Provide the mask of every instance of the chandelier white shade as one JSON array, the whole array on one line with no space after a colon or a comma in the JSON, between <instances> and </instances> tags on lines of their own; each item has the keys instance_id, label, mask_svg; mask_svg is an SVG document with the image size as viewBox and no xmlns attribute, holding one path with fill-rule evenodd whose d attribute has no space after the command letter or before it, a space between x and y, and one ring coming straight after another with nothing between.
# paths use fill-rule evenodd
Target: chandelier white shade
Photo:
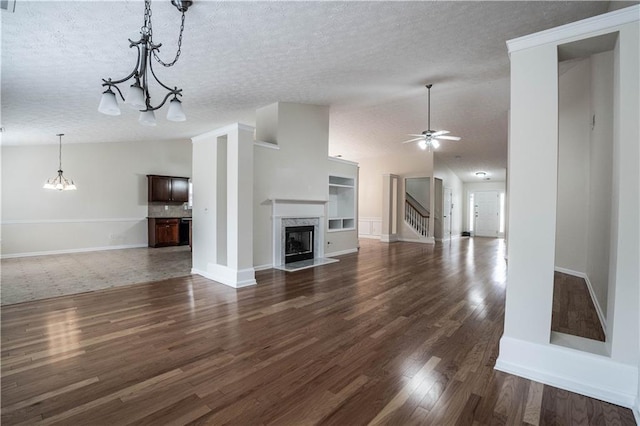
<instances>
[{"instance_id":1,"label":"chandelier white shade","mask_svg":"<svg viewBox=\"0 0 640 426\"><path fill-rule=\"evenodd\" d=\"M183 111L181 100L175 99L170 102L167 114L167 119L171 121L186 121L186 116Z\"/></svg>"},{"instance_id":2,"label":"chandelier white shade","mask_svg":"<svg viewBox=\"0 0 640 426\"><path fill-rule=\"evenodd\" d=\"M61 141L63 134L56 134L59 138L59 168L57 172L57 175L47 180L43 186L44 189L49 189L61 191L65 190L76 190L77 188L73 180L65 178L63 172L61 164L61 154L62 150L61 145Z\"/></svg>"},{"instance_id":3,"label":"chandelier white shade","mask_svg":"<svg viewBox=\"0 0 640 426\"><path fill-rule=\"evenodd\" d=\"M115 116L120 115L121 112L118 106L115 94L110 88L103 92L101 99L98 110L103 114Z\"/></svg>"},{"instance_id":4,"label":"chandelier white shade","mask_svg":"<svg viewBox=\"0 0 640 426\"><path fill-rule=\"evenodd\" d=\"M139 123L148 126L156 126L156 120L154 111L161 108L169 101L167 117L168 121L185 121L186 117L179 99L182 95L182 90L177 87L171 88L159 80L153 68L154 60L165 67L171 67L177 62L180 56L185 17L185 13L192 4L192 0L171 0L172 4L182 13L177 52L173 61L166 63L159 58L158 54L161 43L155 44L153 40L151 0L145 0L144 22L140 32L141 38L137 41L129 40L130 46L137 49L138 59L132 72L127 76L119 80L103 79L103 84L107 89L103 92L98 111L107 115L120 115L121 112L117 102L116 91L126 105L140 111ZM160 86L167 91L161 102L157 106L152 106L149 85L151 78ZM126 99L117 85L133 79L133 84L130 85Z\"/></svg>"},{"instance_id":5,"label":"chandelier white shade","mask_svg":"<svg viewBox=\"0 0 640 426\"><path fill-rule=\"evenodd\" d=\"M150 111L142 111L139 117L139 123L146 126L156 126L156 123L155 114L153 110L148 110Z\"/></svg>"}]
</instances>

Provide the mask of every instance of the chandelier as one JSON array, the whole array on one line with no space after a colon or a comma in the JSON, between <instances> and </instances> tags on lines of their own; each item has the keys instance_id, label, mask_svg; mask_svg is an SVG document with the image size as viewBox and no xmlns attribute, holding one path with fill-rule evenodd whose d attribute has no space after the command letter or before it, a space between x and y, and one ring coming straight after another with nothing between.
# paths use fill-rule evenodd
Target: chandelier
<instances>
[{"instance_id":1,"label":"chandelier","mask_svg":"<svg viewBox=\"0 0 640 426\"><path fill-rule=\"evenodd\" d=\"M43 186L44 189L51 189L60 191L67 190L75 190L77 189L73 181L68 179L64 177L61 165L61 154L62 150L61 145L61 141L63 134L56 134L59 138L59 168L56 176L47 180Z\"/></svg>"},{"instance_id":2,"label":"chandelier","mask_svg":"<svg viewBox=\"0 0 640 426\"><path fill-rule=\"evenodd\" d=\"M173 61L167 63L161 60L158 56L159 49L163 44L154 44L151 18L152 14L151 7L151 0L145 0L144 23L140 30L141 38L137 41L129 40L131 48L136 46L138 55L136 64L132 72L127 76L119 80L103 79L102 85L107 88L102 95L98 111L108 115L120 115L120 109L117 102L116 95L113 89L118 92L124 103L135 109L140 110L139 122L144 125L155 126L156 122L154 111L162 107L170 97L167 119L171 121L185 121L186 117L182 109L181 101L177 98L182 95L182 89L172 88L166 85L159 80L153 68L153 59L165 67L171 67L176 63L180 56L185 17L185 13L192 4L192 0L171 0L172 4L182 13L177 52ZM155 106L152 105L149 89L149 85L151 77L167 92L162 102ZM125 98L117 85L131 79L133 81Z\"/></svg>"}]
</instances>

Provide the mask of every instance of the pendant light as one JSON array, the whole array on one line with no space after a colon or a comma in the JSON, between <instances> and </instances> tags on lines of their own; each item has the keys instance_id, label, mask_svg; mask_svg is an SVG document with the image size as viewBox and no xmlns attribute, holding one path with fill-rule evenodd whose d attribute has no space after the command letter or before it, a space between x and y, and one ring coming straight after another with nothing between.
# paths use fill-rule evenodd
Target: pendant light
<instances>
[{"instance_id":1,"label":"pendant light","mask_svg":"<svg viewBox=\"0 0 640 426\"><path fill-rule=\"evenodd\" d=\"M75 190L77 189L73 181L64 177L62 168L61 163L61 154L62 150L61 145L61 141L63 134L56 134L59 138L59 168L56 176L47 180L42 188L49 189L61 191L66 190Z\"/></svg>"},{"instance_id":2,"label":"pendant light","mask_svg":"<svg viewBox=\"0 0 640 426\"><path fill-rule=\"evenodd\" d=\"M137 41L129 40L129 47L137 48L137 61L133 70L128 76L118 80L104 79L102 85L107 88L103 93L98 109L102 114L117 116L121 113L117 100L116 92L126 104L132 108L140 111L139 123L146 126L156 126L156 120L154 111L159 109L169 101L167 116L168 121L186 121L186 116L182 108L182 102L177 98L182 96L182 90L177 87L172 88L159 80L153 68L154 60L165 67L171 67L177 62L181 54L181 49L185 18L185 13L192 4L193 0L171 0L173 4L181 14L181 21L177 52L172 62L165 62L160 59L158 54L161 43L156 44L153 39L151 0L145 0L144 21L140 32L141 38ZM166 93L160 103L155 106L151 103L149 84L153 79L161 87L165 89ZM133 79L125 98L117 85Z\"/></svg>"}]
</instances>

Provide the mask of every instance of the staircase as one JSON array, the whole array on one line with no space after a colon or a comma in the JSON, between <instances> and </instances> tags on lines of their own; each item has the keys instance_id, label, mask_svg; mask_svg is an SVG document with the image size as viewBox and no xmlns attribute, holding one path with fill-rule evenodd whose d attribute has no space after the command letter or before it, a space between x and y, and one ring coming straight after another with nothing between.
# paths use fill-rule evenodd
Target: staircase
<instances>
[{"instance_id":1,"label":"staircase","mask_svg":"<svg viewBox=\"0 0 640 426\"><path fill-rule=\"evenodd\" d=\"M405 192L405 222L419 234L423 237L427 237L429 233L429 211L425 208L409 194Z\"/></svg>"}]
</instances>

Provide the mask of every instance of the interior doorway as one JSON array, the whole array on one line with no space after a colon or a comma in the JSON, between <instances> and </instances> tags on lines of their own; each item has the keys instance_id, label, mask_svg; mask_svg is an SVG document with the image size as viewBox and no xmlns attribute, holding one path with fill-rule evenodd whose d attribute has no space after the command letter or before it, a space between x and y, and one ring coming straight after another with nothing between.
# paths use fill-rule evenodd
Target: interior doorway
<instances>
[{"instance_id":1,"label":"interior doorway","mask_svg":"<svg viewBox=\"0 0 640 426\"><path fill-rule=\"evenodd\" d=\"M444 188L443 193L443 240L450 240L452 237L452 227L453 205L453 199L452 190L449 188Z\"/></svg>"}]
</instances>

